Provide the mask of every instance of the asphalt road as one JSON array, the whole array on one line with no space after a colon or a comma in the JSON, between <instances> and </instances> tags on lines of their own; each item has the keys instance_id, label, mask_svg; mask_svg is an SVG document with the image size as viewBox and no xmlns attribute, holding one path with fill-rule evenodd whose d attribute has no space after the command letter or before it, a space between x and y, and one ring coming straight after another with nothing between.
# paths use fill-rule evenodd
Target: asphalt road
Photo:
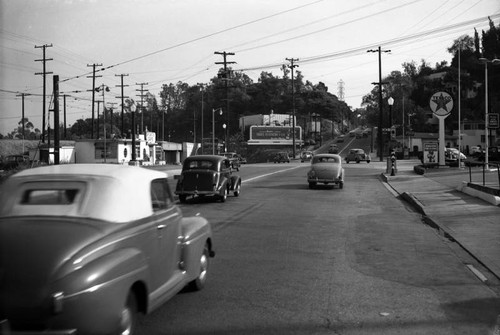
<instances>
[{"instance_id":1,"label":"asphalt road","mask_svg":"<svg viewBox=\"0 0 500 335\"><path fill-rule=\"evenodd\" d=\"M430 227L422 223L421 217L392 195L379 180L380 171L367 163L345 165L346 181L343 189L326 187L310 190L306 181L307 163L286 164L251 164L243 166L240 172L244 182L240 197L229 196L225 203L206 201L192 201L180 206L185 215L202 215L212 223L217 254L212 261L207 285L203 291L180 293L155 312L142 320L141 333L148 334L489 334L500 311L499 297L491 288L479 281L465 265L472 261L451 242L441 237Z\"/></svg>"}]
</instances>

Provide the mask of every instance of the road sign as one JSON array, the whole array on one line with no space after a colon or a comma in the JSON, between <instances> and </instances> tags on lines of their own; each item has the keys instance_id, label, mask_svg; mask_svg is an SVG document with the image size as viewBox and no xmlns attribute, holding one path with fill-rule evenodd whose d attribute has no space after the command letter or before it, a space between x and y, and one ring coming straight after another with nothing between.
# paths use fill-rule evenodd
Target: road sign
<instances>
[{"instance_id":1,"label":"road sign","mask_svg":"<svg viewBox=\"0 0 500 335\"><path fill-rule=\"evenodd\" d=\"M487 114L488 118L488 128L491 129L495 129L499 128L499 114L497 113L489 113Z\"/></svg>"},{"instance_id":2,"label":"road sign","mask_svg":"<svg viewBox=\"0 0 500 335\"><path fill-rule=\"evenodd\" d=\"M444 117L449 115L450 114L453 107L453 100L451 96L447 93L445 92L438 92L434 94L433 94L430 100L429 104L432 111L436 116L439 116Z\"/></svg>"}]
</instances>

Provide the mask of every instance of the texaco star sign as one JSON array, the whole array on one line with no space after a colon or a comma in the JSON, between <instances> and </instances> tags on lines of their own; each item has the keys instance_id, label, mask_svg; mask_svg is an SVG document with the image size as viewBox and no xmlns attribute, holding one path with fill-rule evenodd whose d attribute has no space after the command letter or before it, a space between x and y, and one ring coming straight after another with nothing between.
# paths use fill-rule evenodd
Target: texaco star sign
<instances>
[{"instance_id":1,"label":"texaco star sign","mask_svg":"<svg viewBox=\"0 0 500 335\"><path fill-rule=\"evenodd\" d=\"M430 107L433 113L437 116L445 117L449 115L450 114L453 107L453 100L451 96L447 93L445 92L438 92L434 94L433 94L430 100Z\"/></svg>"}]
</instances>

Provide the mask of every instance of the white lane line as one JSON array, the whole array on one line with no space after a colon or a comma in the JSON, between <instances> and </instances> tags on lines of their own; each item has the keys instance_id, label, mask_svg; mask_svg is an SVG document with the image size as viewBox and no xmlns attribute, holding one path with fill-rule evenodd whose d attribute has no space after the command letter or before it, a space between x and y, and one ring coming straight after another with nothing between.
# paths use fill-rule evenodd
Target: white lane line
<instances>
[{"instance_id":1,"label":"white lane line","mask_svg":"<svg viewBox=\"0 0 500 335\"><path fill-rule=\"evenodd\" d=\"M277 171L262 175L257 176L249 179L243 180L242 183L250 182L251 181L264 177L272 175L283 172L288 171L301 167L301 165L299 165L286 169Z\"/></svg>"}]
</instances>

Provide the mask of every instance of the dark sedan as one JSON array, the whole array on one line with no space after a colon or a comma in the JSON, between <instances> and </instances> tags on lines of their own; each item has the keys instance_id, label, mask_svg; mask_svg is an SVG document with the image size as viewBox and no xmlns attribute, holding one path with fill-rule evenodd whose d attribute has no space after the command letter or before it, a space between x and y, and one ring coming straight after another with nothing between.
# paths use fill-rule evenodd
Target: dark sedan
<instances>
[{"instance_id":1,"label":"dark sedan","mask_svg":"<svg viewBox=\"0 0 500 335\"><path fill-rule=\"evenodd\" d=\"M175 176L177 183L175 192L179 197L180 202L185 202L188 196L197 197L208 196L212 196L224 203L229 192L233 192L234 196L239 196L241 191L241 178L232 173L231 162L228 158L216 155L201 155L197 156L190 156L184 160L181 175Z\"/></svg>"}]
</instances>

